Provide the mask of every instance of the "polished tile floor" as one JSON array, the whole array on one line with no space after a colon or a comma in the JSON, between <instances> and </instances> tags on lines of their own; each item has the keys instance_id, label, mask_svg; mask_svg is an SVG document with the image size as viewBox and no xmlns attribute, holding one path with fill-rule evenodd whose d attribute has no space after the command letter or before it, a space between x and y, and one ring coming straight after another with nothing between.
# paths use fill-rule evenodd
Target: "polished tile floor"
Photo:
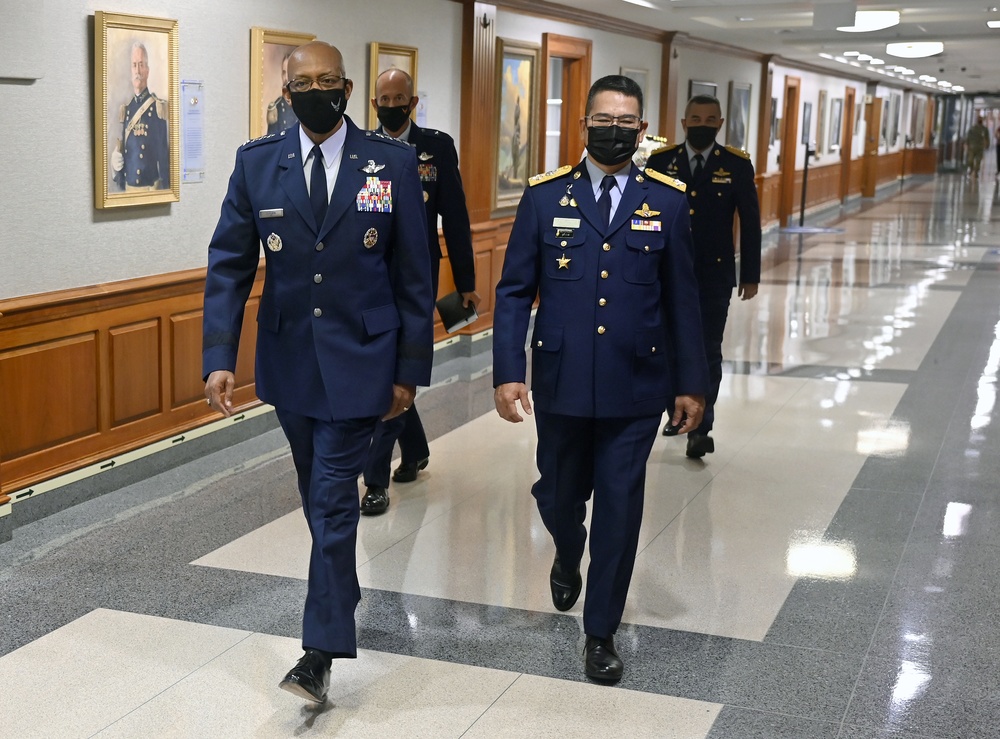
<instances>
[{"instance_id":1,"label":"polished tile floor","mask_svg":"<svg viewBox=\"0 0 1000 739\"><path fill-rule=\"evenodd\" d=\"M16 529L0 550L0 737L577 737L888 739L1000 737L1000 451L1000 410L996 406L1000 351L1000 200L991 169L976 183L955 174L910 182L835 214L811 219L823 232L768 234L760 296L732 306L725 347L727 366L717 413L717 452L701 462L685 459L682 440L658 438L648 464L647 503L635 574L619 640L627 675L616 688L590 684L581 676L581 606L561 615L552 609L546 578L553 551L527 491L535 477L532 424L506 425L492 410L491 354L440 362L419 404L432 440L431 464L415 483L393 486L387 515L361 521L357 550L363 599L358 611L360 659L336 663L328 705L316 711L275 686L297 655L308 541L285 441L276 429Z\"/></svg>"}]
</instances>

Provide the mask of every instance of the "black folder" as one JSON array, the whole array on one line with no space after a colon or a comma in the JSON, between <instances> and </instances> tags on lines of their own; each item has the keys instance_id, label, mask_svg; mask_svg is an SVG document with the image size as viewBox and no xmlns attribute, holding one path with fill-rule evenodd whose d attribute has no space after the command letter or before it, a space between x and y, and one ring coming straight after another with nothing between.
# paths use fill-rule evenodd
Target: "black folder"
<instances>
[{"instance_id":1,"label":"black folder","mask_svg":"<svg viewBox=\"0 0 1000 739\"><path fill-rule=\"evenodd\" d=\"M446 331L451 333L472 323L478 319L478 313L474 305L470 303L468 307L463 307L463 296L457 291L448 294L437 300L436 306Z\"/></svg>"}]
</instances>

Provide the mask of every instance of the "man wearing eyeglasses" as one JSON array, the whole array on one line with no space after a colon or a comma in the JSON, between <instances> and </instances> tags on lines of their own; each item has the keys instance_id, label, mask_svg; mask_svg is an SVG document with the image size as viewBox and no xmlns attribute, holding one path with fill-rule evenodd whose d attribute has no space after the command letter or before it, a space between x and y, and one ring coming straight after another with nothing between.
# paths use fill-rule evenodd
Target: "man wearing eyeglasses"
<instances>
[{"instance_id":1,"label":"man wearing eyeglasses","mask_svg":"<svg viewBox=\"0 0 1000 739\"><path fill-rule=\"evenodd\" d=\"M718 145L715 139L724 122L719 99L708 95L698 95L688 101L682 123L686 136L685 143L664 146L651 153L646 167L666 173L686 183L695 253L695 270L699 285L699 298L704 331L705 350L709 365L710 385L701 425L687 436L686 457L699 459L715 451L715 439L709 435L714 425L715 409L722 378L722 346L731 298L735 287L741 300L750 300L757 294L760 277L761 251L761 223L753 166L747 153L734 147ZM734 216L739 213L740 250L738 284L734 236ZM665 436L675 435L676 430L668 423L662 431Z\"/></svg>"},{"instance_id":2,"label":"man wearing eyeglasses","mask_svg":"<svg viewBox=\"0 0 1000 739\"><path fill-rule=\"evenodd\" d=\"M465 305L478 306L481 299L476 290L474 259L470 222L453 139L441 131L417 126L410 117L419 102L410 75L403 70L392 68L382 72L376 79L374 98L370 101L381 125L378 131L410 145L416 151L427 220L427 236L431 259L432 293L437 297L440 265L442 258L437 225L440 214L454 283ZM389 506L388 489L393 448L398 438L402 462L391 475L393 483L415 482L420 470L425 469L429 461L429 446L415 403L402 415L377 425L363 475L366 491L361 502L361 513L368 516L383 514Z\"/></svg>"},{"instance_id":3,"label":"man wearing eyeglasses","mask_svg":"<svg viewBox=\"0 0 1000 739\"><path fill-rule=\"evenodd\" d=\"M265 245L266 273L257 316L256 394L273 407L289 442L312 542L302 641L305 654L279 684L282 688L315 703L326 700L332 659L356 657L355 609L360 599L354 552L359 515L357 483L377 420L397 416L412 404L416 385L429 384L432 359L433 309L424 209L414 150L392 139L358 129L344 114L352 89L339 50L319 41L300 46L290 57L285 95L301 124L245 144L239 149L218 225L210 244L204 303L203 367L208 403L227 417L233 413L234 372L245 304L257 274L261 244Z\"/></svg>"},{"instance_id":4,"label":"man wearing eyeglasses","mask_svg":"<svg viewBox=\"0 0 1000 739\"><path fill-rule=\"evenodd\" d=\"M495 405L500 416L514 424L523 420L516 406L536 418L538 480L532 488L541 518L556 546L549 582L554 607L562 612L574 607L583 587L580 566L588 536L584 524L588 500L593 496L586 595L583 610L585 675L598 681L613 682L621 678L625 667L612 638L621 622L635 558L642 515L646 463L665 409L683 434L699 424L708 380L701 334L687 204L679 181L649 169L644 175L631 161L645 130L640 86L627 77L615 75L601 78L591 87L581 128L588 154L580 164L533 177L521 198L506 253L494 309L494 365ZM532 352L531 401L526 386L525 340L535 295L539 301L530 345Z\"/></svg>"}]
</instances>

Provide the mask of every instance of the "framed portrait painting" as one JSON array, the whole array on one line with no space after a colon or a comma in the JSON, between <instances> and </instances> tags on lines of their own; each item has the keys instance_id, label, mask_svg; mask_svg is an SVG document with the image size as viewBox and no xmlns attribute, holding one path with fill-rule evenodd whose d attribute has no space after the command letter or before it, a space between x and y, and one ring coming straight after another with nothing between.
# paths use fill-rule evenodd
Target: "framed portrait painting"
<instances>
[{"instance_id":1,"label":"framed portrait painting","mask_svg":"<svg viewBox=\"0 0 1000 739\"><path fill-rule=\"evenodd\" d=\"M827 129L826 128L827 102L828 94L826 90L820 90L818 94L817 120L816 155L822 154L825 150Z\"/></svg>"},{"instance_id":2,"label":"framed portrait painting","mask_svg":"<svg viewBox=\"0 0 1000 739\"><path fill-rule=\"evenodd\" d=\"M536 143L539 73L539 46L517 41L497 39L497 85L498 111L493 211L508 209L517 206L528 179L536 170L537 149Z\"/></svg>"},{"instance_id":3,"label":"framed portrait painting","mask_svg":"<svg viewBox=\"0 0 1000 739\"><path fill-rule=\"evenodd\" d=\"M776 142L778 137L779 131L778 102L777 98L771 97L770 118L770 127L769 146L773 146Z\"/></svg>"},{"instance_id":4,"label":"framed portrait painting","mask_svg":"<svg viewBox=\"0 0 1000 739\"><path fill-rule=\"evenodd\" d=\"M812 110L812 102L803 102L803 109L801 143L807 145L810 143Z\"/></svg>"},{"instance_id":5,"label":"framed portrait painting","mask_svg":"<svg viewBox=\"0 0 1000 739\"><path fill-rule=\"evenodd\" d=\"M717 95L717 85L712 82L689 80L689 99L697 95L708 95L714 97Z\"/></svg>"},{"instance_id":6,"label":"framed portrait painting","mask_svg":"<svg viewBox=\"0 0 1000 739\"><path fill-rule=\"evenodd\" d=\"M394 68L402 70L409 74L413 81L414 94L417 94L418 49L414 47L387 44L371 41L370 48L369 91L368 100L363 101L368 111L368 128L373 130L378 128L379 124L376 111L372 109L368 101L375 97L375 83L378 76L383 71Z\"/></svg>"},{"instance_id":7,"label":"framed portrait painting","mask_svg":"<svg viewBox=\"0 0 1000 739\"><path fill-rule=\"evenodd\" d=\"M828 152L832 153L840 150L841 145L843 107L843 98L836 98L831 101L829 132Z\"/></svg>"},{"instance_id":8,"label":"framed portrait painting","mask_svg":"<svg viewBox=\"0 0 1000 739\"><path fill-rule=\"evenodd\" d=\"M110 13L96 11L95 16L95 83L94 87L95 175L95 207L99 209L179 201L180 194L178 25L176 20Z\"/></svg>"},{"instance_id":9,"label":"framed portrait painting","mask_svg":"<svg viewBox=\"0 0 1000 739\"><path fill-rule=\"evenodd\" d=\"M751 84L732 81L729 88L729 100L725 117L726 121L726 143L739 149L745 150L749 125Z\"/></svg>"},{"instance_id":10,"label":"framed portrait painting","mask_svg":"<svg viewBox=\"0 0 1000 739\"><path fill-rule=\"evenodd\" d=\"M283 96L283 89L287 81L287 59L295 48L315 39L316 35L273 30L253 26L251 31L250 94L250 139L257 138L266 134L277 133L295 124L298 120Z\"/></svg>"}]
</instances>

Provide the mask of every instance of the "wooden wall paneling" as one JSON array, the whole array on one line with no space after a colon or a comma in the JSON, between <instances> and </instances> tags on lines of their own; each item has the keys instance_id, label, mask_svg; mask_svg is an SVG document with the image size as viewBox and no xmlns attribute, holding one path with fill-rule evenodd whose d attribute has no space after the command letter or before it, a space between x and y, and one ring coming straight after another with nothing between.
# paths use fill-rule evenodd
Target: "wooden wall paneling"
<instances>
[{"instance_id":1,"label":"wooden wall paneling","mask_svg":"<svg viewBox=\"0 0 1000 739\"><path fill-rule=\"evenodd\" d=\"M841 120L841 128L842 134L840 144L841 176L838 193L839 198L842 203L848 196L850 188L851 164L853 148L853 124L855 113L855 100L856 92L854 88L846 85Z\"/></svg>"},{"instance_id":2,"label":"wooden wall paneling","mask_svg":"<svg viewBox=\"0 0 1000 739\"><path fill-rule=\"evenodd\" d=\"M109 343L110 426L114 427L158 413L162 410L161 399L161 378L164 372L161 355L160 319L154 319L113 327L108 330Z\"/></svg>"},{"instance_id":3,"label":"wooden wall paneling","mask_svg":"<svg viewBox=\"0 0 1000 739\"><path fill-rule=\"evenodd\" d=\"M863 162L862 197L874 197L879 175L879 158L878 151L881 121L882 99L877 97L872 97L870 102L866 99L865 112L865 142Z\"/></svg>"},{"instance_id":4,"label":"wooden wall paneling","mask_svg":"<svg viewBox=\"0 0 1000 739\"><path fill-rule=\"evenodd\" d=\"M203 400L205 384L201 378L202 336L202 310L198 309L171 315L169 319L170 331L171 382L170 409L176 409L187 404Z\"/></svg>"},{"instance_id":5,"label":"wooden wall paneling","mask_svg":"<svg viewBox=\"0 0 1000 739\"><path fill-rule=\"evenodd\" d=\"M759 88L758 120L757 124L758 130L758 137L756 147L755 171L761 173L766 172L770 145L771 115L771 101L773 93L774 63L769 55L762 60L761 75L761 82Z\"/></svg>"},{"instance_id":6,"label":"wooden wall paneling","mask_svg":"<svg viewBox=\"0 0 1000 739\"><path fill-rule=\"evenodd\" d=\"M793 213L794 196L801 191L801 184L796 175L795 165L798 142L799 101L801 86L801 78L786 75L785 80L779 165L780 173L779 222L784 226Z\"/></svg>"},{"instance_id":7,"label":"wooden wall paneling","mask_svg":"<svg viewBox=\"0 0 1000 739\"><path fill-rule=\"evenodd\" d=\"M0 352L0 425L0 446L3 450L3 460L7 462L48 447L96 434L99 428L98 409L98 372L97 331L78 335L59 337L42 343Z\"/></svg>"},{"instance_id":8,"label":"wooden wall paneling","mask_svg":"<svg viewBox=\"0 0 1000 739\"><path fill-rule=\"evenodd\" d=\"M495 144L498 133L496 87L496 5L479 2L466 2L463 7L461 87L461 114L460 165L471 223L487 221L491 218L493 190L495 179Z\"/></svg>"}]
</instances>

